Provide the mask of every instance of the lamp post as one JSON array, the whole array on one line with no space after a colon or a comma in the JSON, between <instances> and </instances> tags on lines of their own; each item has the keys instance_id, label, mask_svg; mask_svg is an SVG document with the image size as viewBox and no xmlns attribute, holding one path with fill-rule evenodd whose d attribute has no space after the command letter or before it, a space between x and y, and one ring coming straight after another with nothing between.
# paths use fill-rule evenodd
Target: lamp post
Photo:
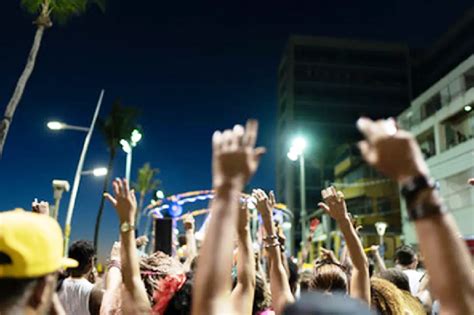
<instances>
[{"instance_id":1,"label":"lamp post","mask_svg":"<svg viewBox=\"0 0 474 315\"><path fill-rule=\"evenodd\" d=\"M126 161L126 168L125 177L130 184L130 178L132 161L132 157L133 147L135 147L138 142L142 139L142 135L138 129L134 129L129 140L124 139L120 140L120 143L124 152L127 154Z\"/></svg>"},{"instance_id":2,"label":"lamp post","mask_svg":"<svg viewBox=\"0 0 474 315\"><path fill-rule=\"evenodd\" d=\"M301 210L300 215L301 227L301 231L302 245L306 238L306 217L307 215L306 210L305 177L305 166L304 151L307 145L306 140L301 137L296 137L293 141L287 156L291 161L299 160L300 166L300 196Z\"/></svg>"},{"instance_id":3,"label":"lamp post","mask_svg":"<svg viewBox=\"0 0 474 315\"><path fill-rule=\"evenodd\" d=\"M60 202L62 198L62 196L64 192L68 192L70 189L70 185L68 181L64 180L53 180L52 183L54 195L55 205L52 213L50 213L51 217L57 220L57 218L59 211Z\"/></svg>"},{"instance_id":4,"label":"lamp post","mask_svg":"<svg viewBox=\"0 0 474 315\"><path fill-rule=\"evenodd\" d=\"M79 186L85 158L96 121L99 113L103 98L104 90L102 90L99 97L91 123L89 128L85 127L81 127L70 125L65 124L60 122L49 122L47 125L49 129L56 130L75 130L80 131L87 132L84 142L81 154L78 162L75 174L71 195L68 206L65 224L64 229L64 253L66 257L68 247L70 234L72 217L74 208Z\"/></svg>"},{"instance_id":5,"label":"lamp post","mask_svg":"<svg viewBox=\"0 0 474 315\"><path fill-rule=\"evenodd\" d=\"M375 225L376 230L378 235L379 235L379 243L380 253L383 259L385 251L384 244L384 237L388 224L385 222L376 222Z\"/></svg>"}]
</instances>

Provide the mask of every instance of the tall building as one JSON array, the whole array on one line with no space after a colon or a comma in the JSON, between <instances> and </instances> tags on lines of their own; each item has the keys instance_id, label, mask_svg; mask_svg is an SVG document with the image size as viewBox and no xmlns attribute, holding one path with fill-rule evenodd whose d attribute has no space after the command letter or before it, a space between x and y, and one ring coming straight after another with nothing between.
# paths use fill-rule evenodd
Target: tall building
<instances>
[{"instance_id":1,"label":"tall building","mask_svg":"<svg viewBox=\"0 0 474 315\"><path fill-rule=\"evenodd\" d=\"M409 103L411 97L410 82L410 61L409 50L405 45L389 43L316 37L291 36L279 66L277 144L277 196L293 210L295 215L295 223L299 224L300 204L299 200L300 190L297 163L292 163L287 157L291 139L296 135L302 135L307 138L308 149L305 153L306 163L306 183L305 188L308 212L315 209L317 202L320 198L320 191L325 182L333 179L333 168L336 163L336 147L340 144L354 141L358 136L355 126L356 119L362 115L374 118L398 115ZM300 226L295 226L296 242L300 240Z\"/></svg>"},{"instance_id":2,"label":"tall building","mask_svg":"<svg viewBox=\"0 0 474 315\"><path fill-rule=\"evenodd\" d=\"M471 55L474 51L474 7L469 10L453 25L443 34L439 38L435 43L420 53L412 52L413 86L414 96L416 97L438 81Z\"/></svg>"},{"instance_id":3,"label":"tall building","mask_svg":"<svg viewBox=\"0 0 474 315\"><path fill-rule=\"evenodd\" d=\"M439 182L440 193L448 208L454 216L463 236L474 235L474 190L467 185L468 178L474 177L474 49L469 58L463 61L425 91L412 102L411 106L398 117L398 121L401 126L414 134L424 154L432 176ZM408 222L405 208L402 202L403 222L403 231L406 243L417 243L412 224Z\"/></svg>"}]
</instances>

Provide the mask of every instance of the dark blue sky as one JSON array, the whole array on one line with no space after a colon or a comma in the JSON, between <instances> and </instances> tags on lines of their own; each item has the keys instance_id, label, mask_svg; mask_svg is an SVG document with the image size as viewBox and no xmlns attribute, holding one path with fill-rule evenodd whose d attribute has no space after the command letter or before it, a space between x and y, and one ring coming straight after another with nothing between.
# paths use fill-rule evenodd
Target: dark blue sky
<instances>
[{"instance_id":1,"label":"dark blue sky","mask_svg":"<svg viewBox=\"0 0 474 315\"><path fill-rule=\"evenodd\" d=\"M261 125L260 143L270 149L251 185L270 189L274 187L275 177L276 71L285 43L290 34L306 34L408 42L413 47L423 47L432 42L471 5L471 1L430 1L331 1L188 1L174 2L110 0L105 14L92 7L84 16L74 18L65 26L56 25L45 34L36 67L14 120L0 165L0 209L28 207L33 198L52 200L51 180L55 178L72 180L84 137L82 133L68 131L54 133L46 129L45 122L55 119L78 125L88 125L100 90L105 87L106 93L101 116L106 115L114 99L120 97L124 104L138 106L142 112L140 122L144 130L144 138L134 152L134 171L146 161L161 169L160 179L167 194L208 188L210 183L210 140L213 130L244 122L247 117L259 118ZM17 1L4 1L0 23L0 110L8 102L17 79L25 63L34 33L32 18L22 11ZM72 238L92 239L95 218L100 198L101 180L91 177L83 177L79 192L73 222ZM108 155L101 133L95 132L86 161L86 168L106 164ZM112 209L106 206L101 233L102 249L108 248L117 234L117 221ZM122 176L126 157L121 152L116 160L114 176ZM68 199L67 194L62 205L60 219L62 223Z\"/></svg>"}]
</instances>

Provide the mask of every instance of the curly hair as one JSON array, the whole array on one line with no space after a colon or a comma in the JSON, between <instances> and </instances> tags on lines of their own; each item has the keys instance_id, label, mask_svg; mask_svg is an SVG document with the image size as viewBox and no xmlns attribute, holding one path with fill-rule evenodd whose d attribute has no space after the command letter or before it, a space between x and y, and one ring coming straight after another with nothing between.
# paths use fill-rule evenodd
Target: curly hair
<instances>
[{"instance_id":1,"label":"curly hair","mask_svg":"<svg viewBox=\"0 0 474 315\"><path fill-rule=\"evenodd\" d=\"M404 314L404 304L402 294L400 290L396 286L390 282L386 280L374 277L370 280L371 287L371 305L379 314L390 315L395 315Z\"/></svg>"},{"instance_id":2,"label":"curly hair","mask_svg":"<svg viewBox=\"0 0 474 315\"><path fill-rule=\"evenodd\" d=\"M157 289L159 280L163 278L168 275L185 274L184 269L180 262L173 258L162 252L158 252L146 257L142 257L140 261L140 267L141 277L144 283L145 287L150 302L153 306L154 298L153 300L154 293Z\"/></svg>"}]
</instances>

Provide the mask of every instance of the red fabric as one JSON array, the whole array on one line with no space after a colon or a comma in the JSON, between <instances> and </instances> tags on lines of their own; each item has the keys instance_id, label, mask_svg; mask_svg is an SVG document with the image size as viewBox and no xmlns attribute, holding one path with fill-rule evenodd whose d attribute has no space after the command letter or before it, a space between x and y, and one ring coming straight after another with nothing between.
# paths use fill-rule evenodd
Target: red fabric
<instances>
[{"instance_id":1,"label":"red fabric","mask_svg":"<svg viewBox=\"0 0 474 315\"><path fill-rule=\"evenodd\" d=\"M158 315L163 315L170 301L176 292L179 291L184 284L186 280L186 274L179 274L177 275L169 275L159 280L157 288L154 293L154 299L153 314Z\"/></svg>"}]
</instances>

